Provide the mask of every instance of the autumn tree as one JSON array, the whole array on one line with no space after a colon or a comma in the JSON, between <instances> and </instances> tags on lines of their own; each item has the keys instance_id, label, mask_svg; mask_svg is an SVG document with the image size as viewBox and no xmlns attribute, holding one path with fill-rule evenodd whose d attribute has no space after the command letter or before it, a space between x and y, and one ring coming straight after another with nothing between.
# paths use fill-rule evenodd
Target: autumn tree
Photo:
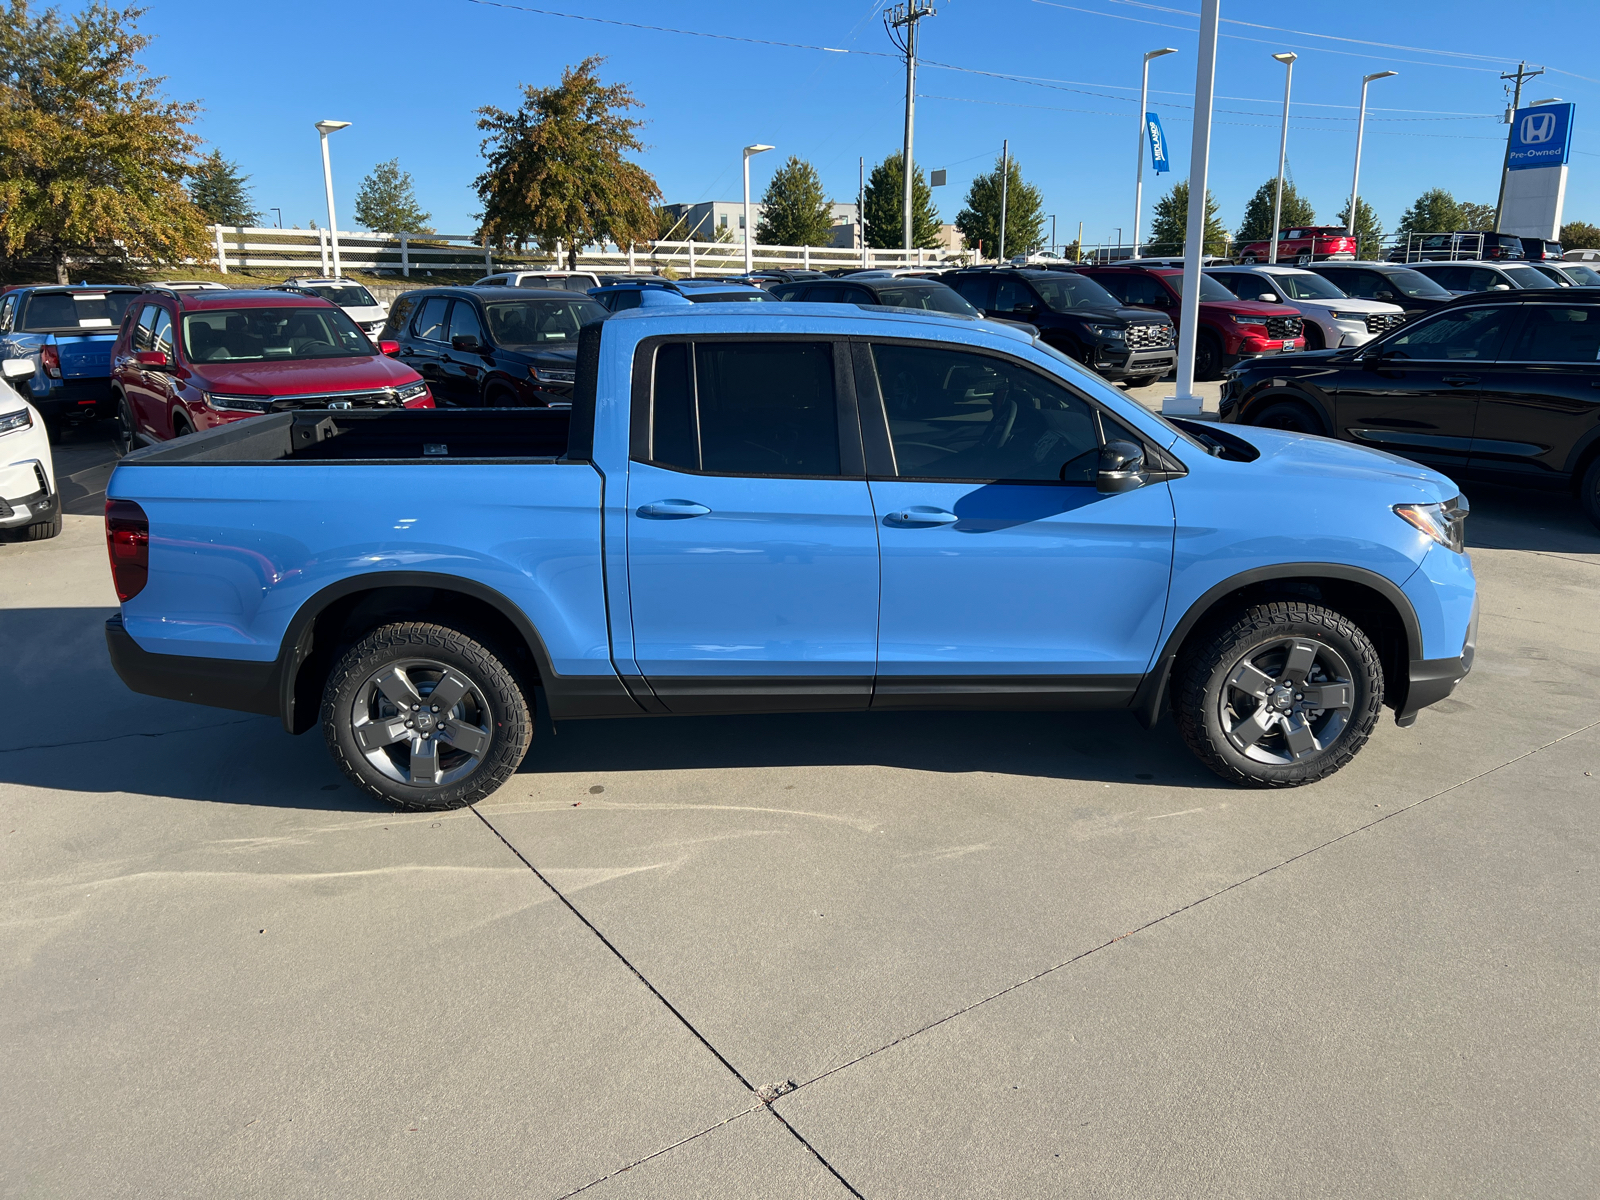
<instances>
[{"instance_id":1,"label":"autumn tree","mask_svg":"<svg viewBox=\"0 0 1600 1200\"><path fill-rule=\"evenodd\" d=\"M644 149L635 132L645 123L627 113L642 106L625 84L603 85L595 73L604 58L593 56L564 71L560 85L544 89L525 84L522 104L514 113L491 105L479 109L478 127L486 136L480 146L488 165L474 184L483 206L482 236L498 242L535 240L545 250L564 243L569 269L575 269L580 246L610 240L623 245L649 240L657 227L652 204L661 198L653 176L624 156Z\"/></svg>"},{"instance_id":2,"label":"autumn tree","mask_svg":"<svg viewBox=\"0 0 1600 1200\"><path fill-rule=\"evenodd\" d=\"M862 216L866 245L878 249L904 249L904 186L903 155L897 151L875 166L870 173L865 188L865 208ZM936 248L940 246L940 217L933 204L932 192L921 169L914 167L912 176L913 248Z\"/></svg>"},{"instance_id":3,"label":"autumn tree","mask_svg":"<svg viewBox=\"0 0 1600 1200\"><path fill-rule=\"evenodd\" d=\"M362 181L355 199L355 216L358 223L369 230L376 232L433 233L428 223L432 215L421 209L416 197L411 174L401 169L397 158L378 164Z\"/></svg>"},{"instance_id":4,"label":"autumn tree","mask_svg":"<svg viewBox=\"0 0 1600 1200\"><path fill-rule=\"evenodd\" d=\"M1189 198L1188 181L1179 181L1155 205L1149 237L1145 243L1145 250L1157 255L1172 256L1186 253L1186 244ZM1229 235L1218 215L1218 204L1208 189L1205 199L1205 220L1202 253L1212 255L1225 254Z\"/></svg>"},{"instance_id":5,"label":"autumn tree","mask_svg":"<svg viewBox=\"0 0 1600 1200\"><path fill-rule=\"evenodd\" d=\"M230 226L252 226L261 216L252 204L248 182L250 177L239 172L238 164L225 159L218 150L213 149L192 170L188 188L190 198L209 223Z\"/></svg>"},{"instance_id":6,"label":"autumn tree","mask_svg":"<svg viewBox=\"0 0 1600 1200\"><path fill-rule=\"evenodd\" d=\"M1030 253L1041 244L1045 221L1041 190L1023 180L1017 158L997 159L993 171L975 177L969 187L965 203L955 222L967 245L985 254L995 255L1000 249L1002 197L1002 173L1004 169L1005 247L1008 255Z\"/></svg>"},{"instance_id":7,"label":"autumn tree","mask_svg":"<svg viewBox=\"0 0 1600 1200\"><path fill-rule=\"evenodd\" d=\"M160 90L164 79L149 75L137 58L152 39L138 32L139 7L116 9L98 1L66 17L54 8L34 16L24 0L0 0L0 248L6 256L41 255L51 262L57 282L67 283L71 255L175 261L206 253L206 218L184 189L199 142L190 131L198 106L168 101Z\"/></svg>"},{"instance_id":8,"label":"autumn tree","mask_svg":"<svg viewBox=\"0 0 1600 1200\"><path fill-rule=\"evenodd\" d=\"M1237 242L1242 243L1270 240L1273 234L1272 221L1277 179L1273 177L1261 185L1247 204L1243 220L1235 236ZM1313 225L1316 219L1312 205L1300 195L1292 181L1284 179L1279 222L1279 234L1288 229Z\"/></svg>"},{"instance_id":9,"label":"autumn tree","mask_svg":"<svg viewBox=\"0 0 1600 1200\"><path fill-rule=\"evenodd\" d=\"M821 246L829 243L832 223L831 204L824 193L819 175L813 165L792 155L774 174L762 199L762 213L755 232L756 241L770 245L805 246Z\"/></svg>"}]
</instances>

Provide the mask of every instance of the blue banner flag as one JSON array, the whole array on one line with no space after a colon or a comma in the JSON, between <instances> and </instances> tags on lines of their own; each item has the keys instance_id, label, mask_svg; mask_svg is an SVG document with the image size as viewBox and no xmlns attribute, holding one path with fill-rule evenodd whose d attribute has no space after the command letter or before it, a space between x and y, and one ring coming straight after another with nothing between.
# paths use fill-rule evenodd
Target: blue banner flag
<instances>
[{"instance_id":1,"label":"blue banner flag","mask_svg":"<svg viewBox=\"0 0 1600 1200\"><path fill-rule=\"evenodd\" d=\"M1169 171L1170 165L1164 133L1158 115L1153 112L1146 112L1145 117L1146 129L1150 144L1153 170L1157 174Z\"/></svg>"}]
</instances>

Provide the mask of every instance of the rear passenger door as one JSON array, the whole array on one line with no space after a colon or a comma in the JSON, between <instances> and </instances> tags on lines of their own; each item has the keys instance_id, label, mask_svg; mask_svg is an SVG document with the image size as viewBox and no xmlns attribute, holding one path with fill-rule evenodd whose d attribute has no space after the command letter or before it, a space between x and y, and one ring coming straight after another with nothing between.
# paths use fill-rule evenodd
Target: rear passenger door
<instances>
[{"instance_id":1,"label":"rear passenger door","mask_svg":"<svg viewBox=\"0 0 1600 1200\"><path fill-rule=\"evenodd\" d=\"M878 541L849 384L848 344L824 338L652 338L636 354L628 488L627 548L634 659L656 697L672 712L866 708L872 691L878 614Z\"/></svg>"},{"instance_id":2,"label":"rear passenger door","mask_svg":"<svg viewBox=\"0 0 1600 1200\"><path fill-rule=\"evenodd\" d=\"M1093 483L1103 441L1142 439L1060 380L1016 359L957 345L878 341L856 346L857 386L883 557L876 707L1091 706L1127 701L1151 658L1164 616L1176 520L1169 487L1160 481L1120 495L1100 494Z\"/></svg>"}]
</instances>

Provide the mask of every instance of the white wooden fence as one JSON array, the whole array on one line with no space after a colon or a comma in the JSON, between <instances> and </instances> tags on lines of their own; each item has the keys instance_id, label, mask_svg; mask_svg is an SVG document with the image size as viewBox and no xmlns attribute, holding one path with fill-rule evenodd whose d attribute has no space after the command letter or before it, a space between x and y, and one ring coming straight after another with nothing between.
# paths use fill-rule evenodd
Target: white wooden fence
<instances>
[{"instance_id":1,"label":"white wooden fence","mask_svg":"<svg viewBox=\"0 0 1600 1200\"><path fill-rule=\"evenodd\" d=\"M471 235L370 233L364 232L237 227L213 226L216 269L225 274L232 269L279 268L287 271L329 273L333 262L333 244L336 236L342 269L411 275L415 272L490 272L516 268L558 268L567 265L564 253L519 253L490 247ZM661 241L626 247L609 246L581 249L577 264L583 269L636 273L661 273L670 267L677 275L690 277L738 274L744 272L744 247L737 243ZM752 255L754 267L795 269L929 267L958 266L964 257L939 250L888 250L827 247L757 246Z\"/></svg>"}]
</instances>

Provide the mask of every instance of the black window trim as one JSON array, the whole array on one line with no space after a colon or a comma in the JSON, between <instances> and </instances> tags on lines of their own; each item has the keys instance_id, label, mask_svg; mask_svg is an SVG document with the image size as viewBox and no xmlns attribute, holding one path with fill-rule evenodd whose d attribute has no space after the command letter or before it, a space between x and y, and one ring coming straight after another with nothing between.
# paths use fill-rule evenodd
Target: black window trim
<instances>
[{"instance_id":1,"label":"black window trim","mask_svg":"<svg viewBox=\"0 0 1600 1200\"><path fill-rule=\"evenodd\" d=\"M856 394L850 360L849 339L836 334L719 333L658 335L639 340L634 351L630 400L629 461L687 475L755 479L867 480ZM654 370L657 351L664 344L724 344L737 342L754 343L793 342L811 344L826 343L831 346L838 422L840 471L836 474L802 474L708 471L653 461L651 454ZM696 368L696 357L691 350L689 357L692 373Z\"/></svg>"}]
</instances>

